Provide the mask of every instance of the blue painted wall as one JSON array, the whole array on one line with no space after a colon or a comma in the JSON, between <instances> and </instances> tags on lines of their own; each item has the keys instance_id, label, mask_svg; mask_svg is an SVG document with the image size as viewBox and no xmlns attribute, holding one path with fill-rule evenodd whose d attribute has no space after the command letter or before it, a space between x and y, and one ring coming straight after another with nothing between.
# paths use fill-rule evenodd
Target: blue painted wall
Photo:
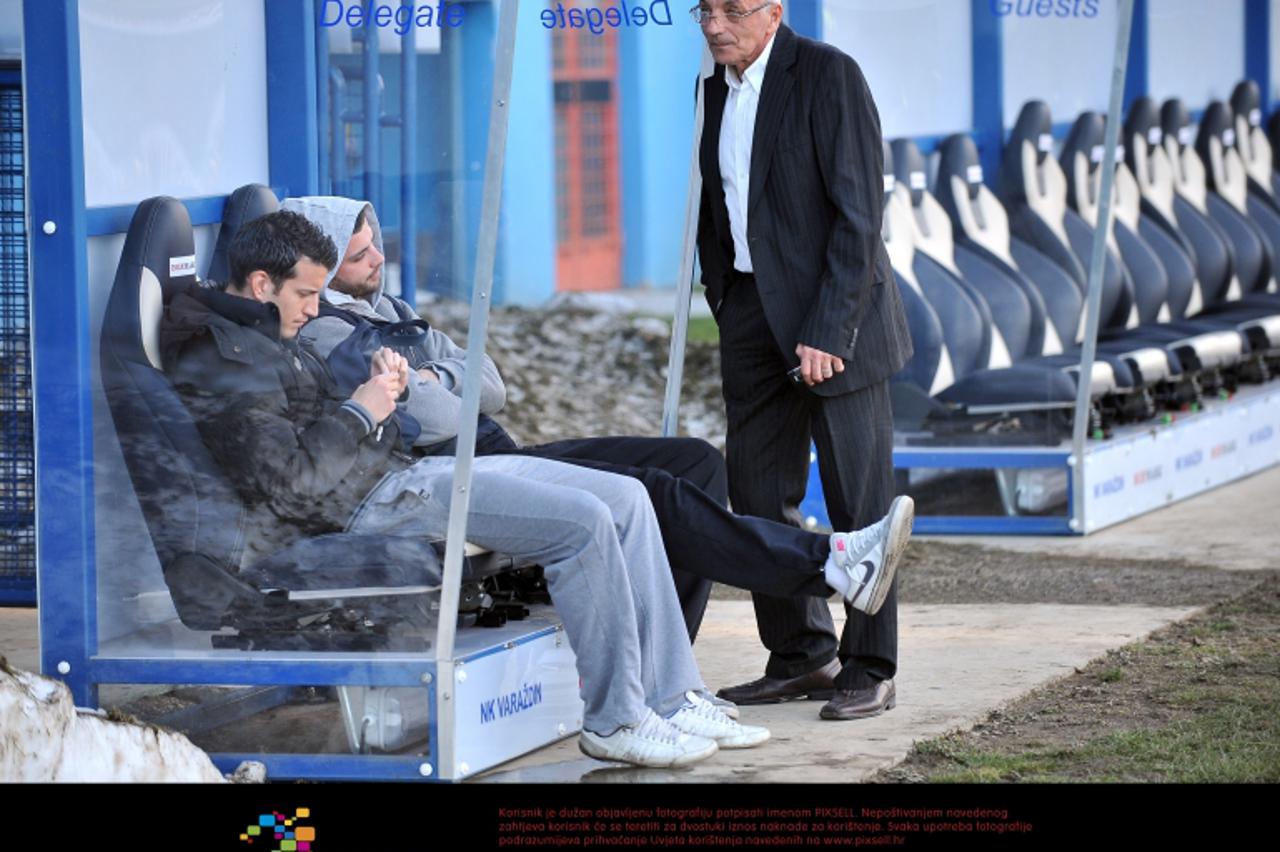
<instances>
[{"instance_id":1,"label":"blue painted wall","mask_svg":"<svg viewBox=\"0 0 1280 852\"><path fill-rule=\"evenodd\" d=\"M674 287L679 274L693 128L695 84L704 46L700 31L690 20L677 17L680 4L672 0L673 26L623 30L619 41L621 206L624 251L623 266L624 286Z\"/></svg>"},{"instance_id":2,"label":"blue painted wall","mask_svg":"<svg viewBox=\"0 0 1280 852\"><path fill-rule=\"evenodd\" d=\"M539 3L521 4L512 87L500 229L495 300L508 303L536 304L546 300L556 291L556 255L554 113L550 31L541 26L538 19Z\"/></svg>"}]
</instances>

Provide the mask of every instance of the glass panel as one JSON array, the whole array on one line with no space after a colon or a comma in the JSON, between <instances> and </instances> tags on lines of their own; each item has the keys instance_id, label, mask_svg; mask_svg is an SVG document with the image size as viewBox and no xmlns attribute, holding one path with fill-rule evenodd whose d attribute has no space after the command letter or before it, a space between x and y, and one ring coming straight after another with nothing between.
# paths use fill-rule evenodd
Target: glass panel
<instances>
[{"instance_id":1,"label":"glass panel","mask_svg":"<svg viewBox=\"0 0 1280 852\"><path fill-rule=\"evenodd\" d=\"M217 0L88 0L79 4L81 89L84 115L85 202L90 206L127 204L155 194L188 197L224 194L245 183L267 175L267 114L264 15L262 3L227 3ZM193 50L217 66L219 73L211 73L204 61L193 61Z\"/></svg>"},{"instance_id":2,"label":"glass panel","mask_svg":"<svg viewBox=\"0 0 1280 852\"><path fill-rule=\"evenodd\" d=\"M372 661L378 653L430 658L436 646L447 489L432 528L407 532L375 524L353 525L357 507L388 470L409 467L409 455L451 440L458 424L399 432L394 418L369 437L385 451L344 461L341 430L362 425L338 404L368 380L369 366L356 379L331 366L332 388L318 378L332 345L304 333L316 356L288 349L314 307L291 308L282 301L303 278L281 278L261 301L226 254L227 224L189 226L182 203L150 200L144 212L164 227L90 240L97 572L99 653L133 659L210 660L353 657ZM356 230L358 203L282 200L320 225L344 264L356 237L366 233L363 263L337 268L331 292L372 283L386 298L440 292L468 295L477 259L500 5L463 9L466 25L431 27L381 28L319 27L326 46L318 79L329 81L333 113L318 122L330 169L323 181L338 195L375 201ZM494 555L469 558L459 602L459 626L489 625L458 644L458 653L471 654L546 626L543 586ZM88 8L80 18L101 57L118 57L135 42L106 39L97 32L109 23L122 33L142 19L138 1L117 14ZM459 405L461 354L443 348L432 362L414 360L415 378L434 367L435 390ZM233 194L226 211L242 225L283 201L263 188ZM119 121L97 113L86 117L87 132L117 133ZM258 382L277 367L290 375L275 397ZM270 326L264 335L231 318L257 310ZM226 351L192 342L214 328ZM166 17L146 31L152 39L176 25ZM182 20L198 19L199 3L185 4ZM433 33L407 51L409 37L429 28ZM156 142L178 157L180 140ZM207 269L219 280L196 288ZM131 192L146 192L150 183L134 181ZM368 65L377 78L363 86ZM165 191L189 195L184 185ZM266 184L265 167L253 176ZM162 302L171 314L160 323Z\"/></svg>"}]
</instances>

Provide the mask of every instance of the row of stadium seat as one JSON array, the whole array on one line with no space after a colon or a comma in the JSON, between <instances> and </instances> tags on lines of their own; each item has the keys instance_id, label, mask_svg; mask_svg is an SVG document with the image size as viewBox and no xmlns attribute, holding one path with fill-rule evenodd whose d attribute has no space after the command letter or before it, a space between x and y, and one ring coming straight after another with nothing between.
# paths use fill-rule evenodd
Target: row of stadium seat
<instances>
[{"instance_id":1,"label":"row of stadium seat","mask_svg":"<svg viewBox=\"0 0 1280 852\"><path fill-rule=\"evenodd\" d=\"M939 144L931 192L925 158L909 138L886 143L884 236L907 310L916 354L894 383L894 407L899 429L951 443L983 438L996 426L1003 435L1054 442L1068 435L1079 377L1089 265L1100 201L1105 121L1097 112L1078 116L1055 156L1051 114L1043 101L1025 103L1004 146L995 193L985 183L975 144L967 134L952 135ZM1112 222L1105 239L1097 360L1089 377L1092 432L1106 434L1112 427L1198 406L1206 395L1229 395L1241 383L1265 383L1280 371L1280 301L1273 272L1280 253L1280 177L1272 156L1280 147L1280 112L1264 132L1257 85L1247 80L1236 87L1230 105L1215 101L1204 112L1197 132L1183 103L1173 98L1160 107L1142 97L1130 106L1116 154Z\"/></svg>"}]
</instances>

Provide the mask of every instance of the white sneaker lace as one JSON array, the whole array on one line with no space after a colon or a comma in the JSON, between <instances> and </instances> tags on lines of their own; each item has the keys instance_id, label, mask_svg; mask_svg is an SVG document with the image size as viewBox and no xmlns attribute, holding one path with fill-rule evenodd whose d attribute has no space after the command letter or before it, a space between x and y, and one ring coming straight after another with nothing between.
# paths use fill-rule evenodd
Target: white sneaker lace
<instances>
[{"instance_id":1,"label":"white sneaker lace","mask_svg":"<svg viewBox=\"0 0 1280 852\"><path fill-rule=\"evenodd\" d=\"M737 727L738 723L724 713L712 703L696 693L691 691L686 693L686 699L687 703L684 709L696 716L733 727Z\"/></svg>"},{"instance_id":2,"label":"white sneaker lace","mask_svg":"<svg viewBox=\"0 0 1280 852\"><path fill-rule=\"evenodd\" d=\"M882 536L885 521L881 520L869 526L851 532L838 534L844 537L847 547L842 557L846 560L857 561L864 554L870 551L879 541Z\"/></svg>"},{"instance_id":3,"label":"white sneaker lace","mask_svg":"<svg viewBox=\"0 0 1280 852\"><path fill-rule=\"evenodd\" d=\"M634 729L634 735L639 738L655 742L674 746L681 733L678 729L652 711L649 712Z\"/></svg>"}]
</instances>

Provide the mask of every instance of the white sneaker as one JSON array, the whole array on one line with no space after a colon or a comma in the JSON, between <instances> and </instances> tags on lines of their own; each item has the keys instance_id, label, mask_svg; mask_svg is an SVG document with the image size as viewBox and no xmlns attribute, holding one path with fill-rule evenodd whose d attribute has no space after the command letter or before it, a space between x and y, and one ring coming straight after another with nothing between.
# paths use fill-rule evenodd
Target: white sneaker
<instances>
[{"instance_id":1,"label":"white sneaker","mask_svg":"<svg viewBox=\"0 0 1280 852\"><path fill-rule=\"evenodd\" d=\"M667 719L673 726L687 734L714 740L720 748L729 749L756 747L770 738L770 731L763 727L742 725L730 718L708 700L694 692L686 692L686 703Z\"/></svg>"},{"instance_id":2,"label":"white sneaker","mask_svg":"<svg viewBox=\"0 0 1280 852\"><path fill-rule=\"evenodd\" d=\"M876 615L889 591L901 556L910 538L914 514L914 502L910 496L898 496L893 502L887 515L880 521L863 529L848 533L833 533L831 537L831 562L845 575L841 580L847 582L841 592L850 605L870 615Z\"/></svg>"},{"instance_id":3,"label":"white sneaker","mask_svg":"<svg viewBox=\"0 0 1280 852\"><path fill-rule=\"evenodd\" d=\"M579 748L585 754L596 759L622 762L640 766L665 768L685 766L709 757L719 749L717 743L712 739L687 734L648 709L646 716L634 726L623 727L608 736L602 736L584 729L579 736Z\"/></svg>"},{"instance_id":4,"label":"white sneaker","mask_svg":"<svg viewBox=\"0 0 1280 852\"><path fill-rule=\"evenodd\" d=\"M738 705L726 699L724 699L710 693L699 693L699 696L714 706L730 719L737 720L740 718L740 711Z\"/></svg>"}]
</instances>

